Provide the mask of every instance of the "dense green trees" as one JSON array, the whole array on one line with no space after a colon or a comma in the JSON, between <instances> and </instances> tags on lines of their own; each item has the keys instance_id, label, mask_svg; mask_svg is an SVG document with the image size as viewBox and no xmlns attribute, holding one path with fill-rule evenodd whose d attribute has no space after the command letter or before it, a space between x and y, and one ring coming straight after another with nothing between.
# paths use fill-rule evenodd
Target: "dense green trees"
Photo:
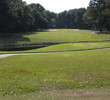
<instances>
[{"instance_id":1,"label":"dense green trees","mask_svg":"<svg viewBox=\"0 0 110 100\"><path fill-rule=\"evenodd\" d=\"M41 13L44 9L45 10L40 4L36 4L28 5L24 2L21 0L0 0L0 33L5 33L16 32L20 32L33 31L39 28L39 29L44 28L42 29L47 28L47 24L45 19L44 18Z\"/></svg>"},{"instance_id":2,"label":"dense green trees","mask_svg":"<svg viewBox=\"0 0 110 100\"><path fill-rule=\"evenodd\" d=\"M0 0L0 33L9 33L20 32L35 31L39 29L56 28L65 28L84 29L96 29L101 31L106 30L110 30L110 0L90 0L90 3L87 9L84 8L74 9L68 11L64 11L60 13L56 14L58 13L51 12L45 9L42 5L38 4L34 4L34 3L27 5L26 2L21 1L23 0Z\"/></svg>"},{"instance_id":3,"label":"dense green trees","mask_svg":"<svg viewBox=\"0 0 110 100\"><path fill-rule=\"evenodd\" d=\"M86 9L85 8L81 8L79 9L75 9L67 11L66 11L59 13L56 20L57 20L57 27L60 28L68 28L83 29L88 29L89 27L88 26L84 21L83 16L86 11Z\"/></svg>"},{"instance_id":4,"label":"dense green trees","mask_svg":"<svg viewBox=\"0 0 110 100\"><path fill-rule=\"evenodd\" d=\"M56 24L56 20L57 14L53 12L51 12L47 10L45 10L44 15L46 19L48 24L48 28L57 28Z\"/></svg>"},{"instance_id":5,"label":"dense green trees","mask_svg":"<svg viewBox=\"0 0 110 100\"><path fill-rule=\"evenodd\" d=\"M28 28L31 24L32 26L33 20L33 19L31 15L31 11L29 7L27 6L25 2L22 2L22 0L0 0L0 32L5 32L3 33L8 32L15 32L24 31L28 31Z\"/></svg>"},{"instance_id":6,"label":"dense green trees","mask_svg":"<svg viewBox=\"0 0 110 100\"><path fill-rule=\"evenodd\" d=\"M93 29L96 29L100 31L106 30L110 30L110 1L108 0L91 0L88 9L87 7L87 11L84 16L84 17L86 21L87 23L88 21L88 24L92 26Z\"/></svg>"},{"instance_id":7,"label":"dense green trees","mask_svg":"<svg viewBox=\"0 0 110 100\"><path fill-rule=\"evenodd\" d=\"M46 19L44 15L45 8L39 4L35 4L33 3L28 6L30 7L32 12L31 11L32 16L34 19L33 25L31 27L30 26L31 30L43 29L48 28L47 20Z\"/></svg>"}]
</instances>

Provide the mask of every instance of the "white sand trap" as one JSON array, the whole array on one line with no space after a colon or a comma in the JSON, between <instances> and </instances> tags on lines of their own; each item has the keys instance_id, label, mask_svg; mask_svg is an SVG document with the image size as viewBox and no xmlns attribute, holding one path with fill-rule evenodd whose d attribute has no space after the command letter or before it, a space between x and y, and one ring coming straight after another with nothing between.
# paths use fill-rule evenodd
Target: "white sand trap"
<instances>
[{"instance_id":1,"label":"white sand trap","mask_svg":"<svg viewBox=\"0 0 110 100\"><path fill-rule=\"evenodd\" d=\"M47 31L58 31L58 29L50 29Z\"/></svg>"},{"instance_id":2,"label":"white sand trap","mask_svg":"<svg viewBox=\"0 0 110 100\"><path fill-rule=\"evenodd\" d=\"M75 31L81 31L78 29L72 29Z\"/></svg>"}]
</instances>

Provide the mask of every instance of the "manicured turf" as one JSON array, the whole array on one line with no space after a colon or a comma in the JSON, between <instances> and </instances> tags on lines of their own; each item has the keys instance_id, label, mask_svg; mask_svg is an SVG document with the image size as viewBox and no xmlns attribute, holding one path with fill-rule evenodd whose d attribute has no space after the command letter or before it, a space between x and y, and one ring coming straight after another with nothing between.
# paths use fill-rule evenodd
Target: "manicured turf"
<instances>
[{"instance_id":1,"label":"manicured turf","mask_svg":"<svg viewBox=\"0 0 110 100\"><path fill-rule=\"evenodd\" d=\"M3 43L14 43L29 42L64 42L79 41L89 41L98 40L102 40L110 38L110 35L102 34L94 34L93 31L81 30L65 29L59 29L55 31L38 32L35 32L31 33L33 32L26 34L28 33L19 33L18 35L16 34L11 35L7 34L2 35L2 39L1 36L0 34L0 41L1 45Z\"/></svg>"},{"instance_id":2,"label":"manicured turf","mask_svg":"<svg viewBox=\"0 0 110 100\"><path fill-rule=\"evenodd\" d=\"M30 52L42 52L57 51L62 51L77 50L81 50L92 49L101 48L105 48L110 47L110 42L101 42L99 43L73 43L63 44L55 45L47 47L37 49L27 50L22 51L24 50L18 51L0 51L0 53L15 53Z\"/></svg>"},{"instance_id":3,"label":"manicured turf","mask_svg":"<svg viewBox=\"0 0 110 100\"><path fill-rule=\"evenodd\" d=\"M25 52L43 52L56 51L63 51L76 50L81 50L92 49L101 48L105 48L110 47L110 42L102 42L100 43L75 43L63 44L55 45L51 46L38 49L30 50L22 51Z\"/></svg>"},{"instance_id":4,"label":"manicured turf","mask_svg":"<svg viewBox=\"0 0 110 100\"><path fill-rule=\"evenodd\" d=\"M63 53L49 54L33 55L13 56L5 58L0 59L0 100L37 100L35 99L42 100L67 100L71 99L80 100L109 100L110 96L110 61L110 51L109 49L107 50L89 51L85 51L79 52L81 51L70 53ZM8 36L4 35L5 38L0 38L0 43L9 43L32 42L59 42L82 41L89 41L100 40L109 39L110 35L100 34L93 34L93 31L77 30L70 29L66 30L62 30L55 30L47 32L36 32L32 34L28 34L28 35L23 33L18 35ZM99 48L103 48L110 47L110 42L103 42L99 43L74 43L55 45L43 48L30 50L20 51L0 51L0 53L6 53L27 52L43 52L56 51L79 50L92 49Z\"/></svg>"},{"instance_id":5,"label":"manicured turf","mask_svg":"<svg viewBox=\"0 0 110 100\"><path fill-rule=\"evenodd\" d=\"M77 89L89 89L94 88L101 89L101 88L105 89L110 87L110 50L101 50L97 51L88 51L68 53L49 54L35 55L15 56L0 59L0 93L2 96L13 95L18 95L22 94L27 95L27 93L37 93L40 91L50 91L61 90L70 89L68 90Z\"/></svg>"}]
</instances>

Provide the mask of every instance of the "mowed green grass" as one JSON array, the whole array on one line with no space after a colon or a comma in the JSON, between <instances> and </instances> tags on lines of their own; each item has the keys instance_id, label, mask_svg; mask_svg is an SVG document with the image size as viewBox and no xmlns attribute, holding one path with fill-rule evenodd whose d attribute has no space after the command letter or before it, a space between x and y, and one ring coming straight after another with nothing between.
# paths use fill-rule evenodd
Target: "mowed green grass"
<instances>
[{"instance_id":1,"label":"mowed green grass","mask_svg":"<svg viewBox=\"0 0 110 100\"><path fill-rule=\"evenodd\" d=\"M89 41L98 40L102 40L110 38L110 35L102 34L96 34L92 33L95 31L86 30L82 30L66 29L57 29L52 31L38 32L25 33L13 34L14 35L5 34L1 36L5 38L0 38L0 44L5 43L19 43L34 42L65 42L80 41Z\"/></svg>"},{"instance_id":2,"label":"mowed green grass","mask_svg":"<svg viewBox=\"0 0 110 100\"><path fill-rule=\"evenodd\" d=\"M45 52L58 51L66 51L79 50L95 49L100 48L105 48L110 47L110 42L102 42L98 43L72 43L62 44L50 46L38 49L29 50L23 51L20 52ZM19 51L14 51L17 52Z\"/></svg>"},{"instance_id":3,"label":"mowed green grass","mask_svg":"<svg viewBox=\"0 0 110 100\"><path fill-rule=\"evenodd\" d=\"M82 50L93 49L102 48L106 48L110 47L110 42L97 42L95 43L71 43L61 44L50 46L37 49L28 50L14 51L0 51L0 53L19 53L34 52L45 52L60 51L65 51L78 50Z\"/></svg>"},{"instance_id":4,"label":"mowed green grass","mask_svg":"<svg viewBox=\"0 0 110 100\"><path fill-rule=\"evenodd\" d=\"M101 50L97 51L88 51L68 53L45 54L37 55L14 56L13 56L1 59L0 60L0 93L2 97L11 96L9 95L19 96L19 98L21 94L26 96L29 92L31 94L35 93L39 93L41 90L42 92L49 91L57 91L64 90L62 91L71 90L69 91L76 89L89 89L93 88L98 89L103 89L110 88L110 50ZM35 100L37 99L32 99Z\"/></svg>"}]
</instances>

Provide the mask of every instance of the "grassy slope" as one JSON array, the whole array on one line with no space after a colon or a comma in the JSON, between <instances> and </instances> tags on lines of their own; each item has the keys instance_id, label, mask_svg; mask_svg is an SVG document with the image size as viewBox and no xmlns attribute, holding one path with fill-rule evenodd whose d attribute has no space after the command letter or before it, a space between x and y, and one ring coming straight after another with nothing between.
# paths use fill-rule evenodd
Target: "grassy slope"
<instances>
[{"instance_id":1,"label":"grassy slope","mask_svg":"<svg viewBox=\"0 0 110 100\"><path fill-rule=\"evenodd\" d=\"M80 30L66 29L62 29L55 31L39 32L34 32L31 34L32 33L27 34L25 33L21 33L17 35L16 34L12 35L8 35L8 37L5 33L4 37L6 38L0 38L0 43L13 43L28 42L62 42L66 41L64 42L77 41L89 41L98 40L102 40L110 38L110 35L100 34L101 35L95 34L93 34L93 31Z\"/></svg>"},{"instance_id":2,"label":"grassy slope","mask_svg":"<svg viewBox=\"0 0 110 100\"><path fill-rule=\"evenodd\" d=\"M103 42L99 43L75 43L63 44L55 45L47 47L36 49L31 50L19 51L0 51L0 53L15 53L30 52L43 52L56 51L60 51L75 50L81 50L90 49L99 48L103 48L110 47L110 42Z\"/></svg>"},{"instance_id":3,"label":"grassy slope","mask_svg":"<svg viewBox=\"0 0 110 100\"><path fill-rule=\"evenodd\" d=\"M28 93L32 93L44 90L52 90L50 91L59 90L70 89L74 89L78 88L81 89L88 88L86 89L95 88L101 88L105 89L110 87L110 66L109 68L110 62L110 50L100 50L98 51L92 51L80 52L68 53L52 54L36 55L18 56L14 56L2 59L0 59L0 94L4 95L11 95L9 94L15 95L22 94L26 95Z\"/></svg>"}]
</instances>

